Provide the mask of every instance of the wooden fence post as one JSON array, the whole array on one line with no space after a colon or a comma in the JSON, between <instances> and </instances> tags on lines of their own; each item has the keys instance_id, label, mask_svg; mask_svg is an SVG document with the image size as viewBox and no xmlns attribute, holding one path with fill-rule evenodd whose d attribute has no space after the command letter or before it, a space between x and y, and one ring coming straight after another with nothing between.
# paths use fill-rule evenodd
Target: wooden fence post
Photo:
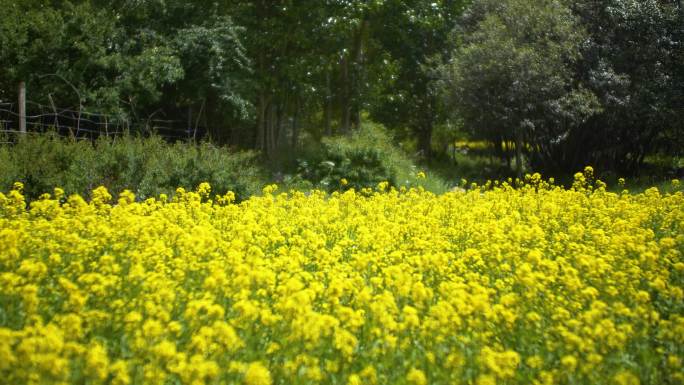
<instances>
[{"instance_id":1,"label":"wooden fence post","mask_svg":"<svg viewBox=\"0 0 684 385\"><path fill-rule=\"evenodd\" d=\"M24 81L19 82L19 95L18 99L19 109L19 131L22 133L26 133L26 85Z\"/></svg>"}]
</instances>

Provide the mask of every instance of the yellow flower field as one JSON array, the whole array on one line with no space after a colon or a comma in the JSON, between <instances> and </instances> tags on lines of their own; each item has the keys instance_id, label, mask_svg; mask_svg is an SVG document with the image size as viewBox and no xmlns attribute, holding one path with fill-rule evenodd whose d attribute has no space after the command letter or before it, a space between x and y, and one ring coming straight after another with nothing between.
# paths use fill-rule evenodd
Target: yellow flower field
<instances>
[{"instance_id":1,"label":"yellow flower field","mask_svg":"<svg viewBox=\"0 0 684 385\"><path fill-rule=\"evenodd\" d=\"M663 194L654 188L638 194L608 192L586 169L572 189L558 188L534 175L524 185L494 184L436 196L421 189L393 190L382 184L373 190L332 193L278 193L274 185L264 189L264 194L235 205L232 194L213 196L205 183L192 193L180 190L172 200L164 196L138 203L130 192L113 202L105 188L98 188L88 203L78 196L64 197L61 189L26 208L20 185L0 198L0 384L373 384L684 384L684 193Z\"/></svg>"}]
</instances>

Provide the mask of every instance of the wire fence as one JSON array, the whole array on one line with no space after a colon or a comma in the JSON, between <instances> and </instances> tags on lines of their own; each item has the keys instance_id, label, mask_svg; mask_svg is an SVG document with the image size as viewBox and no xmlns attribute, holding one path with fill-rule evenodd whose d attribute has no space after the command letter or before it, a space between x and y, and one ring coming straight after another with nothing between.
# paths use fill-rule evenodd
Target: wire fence
<instances>
[{"instance_id":1,"label":"wire fence","mask_svg":"<svg viewBox=\"0 0 684 385\"><path fill-rule=\"evenodd\" d=\"M204 137L208 131L205 127L185 121L147 118L148 119L133 119L116 115L95 113L83 110L75 110L67 108L58 108L28 101L26 101L26 122L27 134L45 133L49 132L59 136L81 139L93 140L103 136L112 138L123 135L130 134L147 136L156 135L170 141L183 141L198 140ZM0 103L0 133L5 134L0 142L8 142L8 134L20 134L19 125L20 117L17 103Z\"/></svg>"}]
</instances>

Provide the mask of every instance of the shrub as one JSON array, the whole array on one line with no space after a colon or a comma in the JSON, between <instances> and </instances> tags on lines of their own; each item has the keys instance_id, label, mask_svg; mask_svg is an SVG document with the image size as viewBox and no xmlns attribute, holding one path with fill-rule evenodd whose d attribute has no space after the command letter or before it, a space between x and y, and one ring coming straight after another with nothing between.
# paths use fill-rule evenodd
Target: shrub
<instances>
[{"instance_id":1,"label":"shrub","mask_svg":"<svg viewBox=\"0 0 684 385\"><path fill-rule=\"evenodd\" d=\"M358 190L367 187L374 187L379 183L385 181L396 187L415 187L420 186L433 193L442 193L450 190L451 184L432 173L421 172L409 155L397 145L394 139L382 125L368 122L363 124L361 128L348 136L335 137L323 139L321 145L312 150L306 151L298 160L299 176L312 182L314 186L325 189L329 191L333 190L354 188Z\"/></svg>"},{"instance_id":2,"label":"shrub","mask_svg":"<svg viewBox=\"0 0 684 385\"><path fill-rule=\"evenodd\" d=\"M161 194L172 194L177 187L194 188L202 182L209 182L216 193L234 192L239 199L243 199L257 192L264 183L261 170L257 165L255 154L250 152L231 152L225 148L206 143L194 144L180 143L170 144L158 137L143 138L130 136L113 139L102 138L92 142L67 139L47 134L18 137L14 143L0 145L0 189L7 191L15 181L23 182L26 187L25 193L29 199L36 199L41 193L51 192L54 187L60 186L69 194L89 195L90 191L101 185L116 193L129 189L142 199Z\"/></svg>"},{"instance_id":3,"label":"shrub","mask_svg":"<svg viewBox=\"0 0 684 385\"><path fill-rule=\"evenodd\" d=\"M324 138L319 148L299 160L299 169L303 176L319 187L330 189L361 188L374 186L383 181L387 181L394 185L400 185L400 174L413 167L412 163L409 158L393 145L393 139L382 126L368 123L363 125L361 129L348 136ZM344 178L346 184L341 182Z\"/></svg>"}]
</instances>

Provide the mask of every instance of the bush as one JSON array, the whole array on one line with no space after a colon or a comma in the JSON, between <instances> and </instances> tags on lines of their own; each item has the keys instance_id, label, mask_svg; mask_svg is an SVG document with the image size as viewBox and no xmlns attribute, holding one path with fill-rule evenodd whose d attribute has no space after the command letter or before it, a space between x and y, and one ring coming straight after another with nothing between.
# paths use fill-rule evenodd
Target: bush
<instances>
[{"instance_id":1,"label":"bush","mask_svg":"<svg viewBox=\"0 0 684 385\"><path fill-rule=\"evenodd\" d=\"M299 177L309 181L316 187L331 190L343 190L351 188L360 189L367 187L374 187L379 183L385 181L389 182L391 186L399 187L403 186L410 187L422 186L427 190L436 193L443 193L450 189L449 184L432 173L421 173L415 164L413 159L396 144L394 139L382 125L368 122L363 124L360 129L347 136L324 138L321 144L314 149L308 151L298 159Z\"/></svg>"},{"instance_id":2,"label":"bush","mask_svg":"<svg viewBox=\"0 0 684 385\"><path fill-rule=\"evenodd\" d=\"M182 143L169 144L158 137L143 138L130 136L113 139L100 139L94 142L69 140L48 134L17 137L14 144L0 145L0 190L7 191L16 180L24 183L27 197L34 199L43 193L50 192L56 187L61 187L69 194L87 195L96 187L102 185L115 194L127 188L143 199L163 193L171 195L177 187L193 189L203 182L209 182L214 193L234 192L239 199L244 199L258 192L264 183L261 170L257 165L256 154L248 152L237 153L204 142L198 145Z\"/></svg>"},{"instance_id":3,"label":"bush","mask_svg":"<svg viewBox=\"0 0 684 385\"><path fill-rule=\"evenodd\" d=\"M324 138L319 148L298 161L301 174L317 186L328 189L351 188L359 189L374 186L383 181L387 181L394 185L399 185L400 168L412 167L410 160L393 146L393 139L382 126L371 124L364 124L361 129L348 136ZM346 184L341 181L346 180Z\"/></svg>"}]
</instances>

